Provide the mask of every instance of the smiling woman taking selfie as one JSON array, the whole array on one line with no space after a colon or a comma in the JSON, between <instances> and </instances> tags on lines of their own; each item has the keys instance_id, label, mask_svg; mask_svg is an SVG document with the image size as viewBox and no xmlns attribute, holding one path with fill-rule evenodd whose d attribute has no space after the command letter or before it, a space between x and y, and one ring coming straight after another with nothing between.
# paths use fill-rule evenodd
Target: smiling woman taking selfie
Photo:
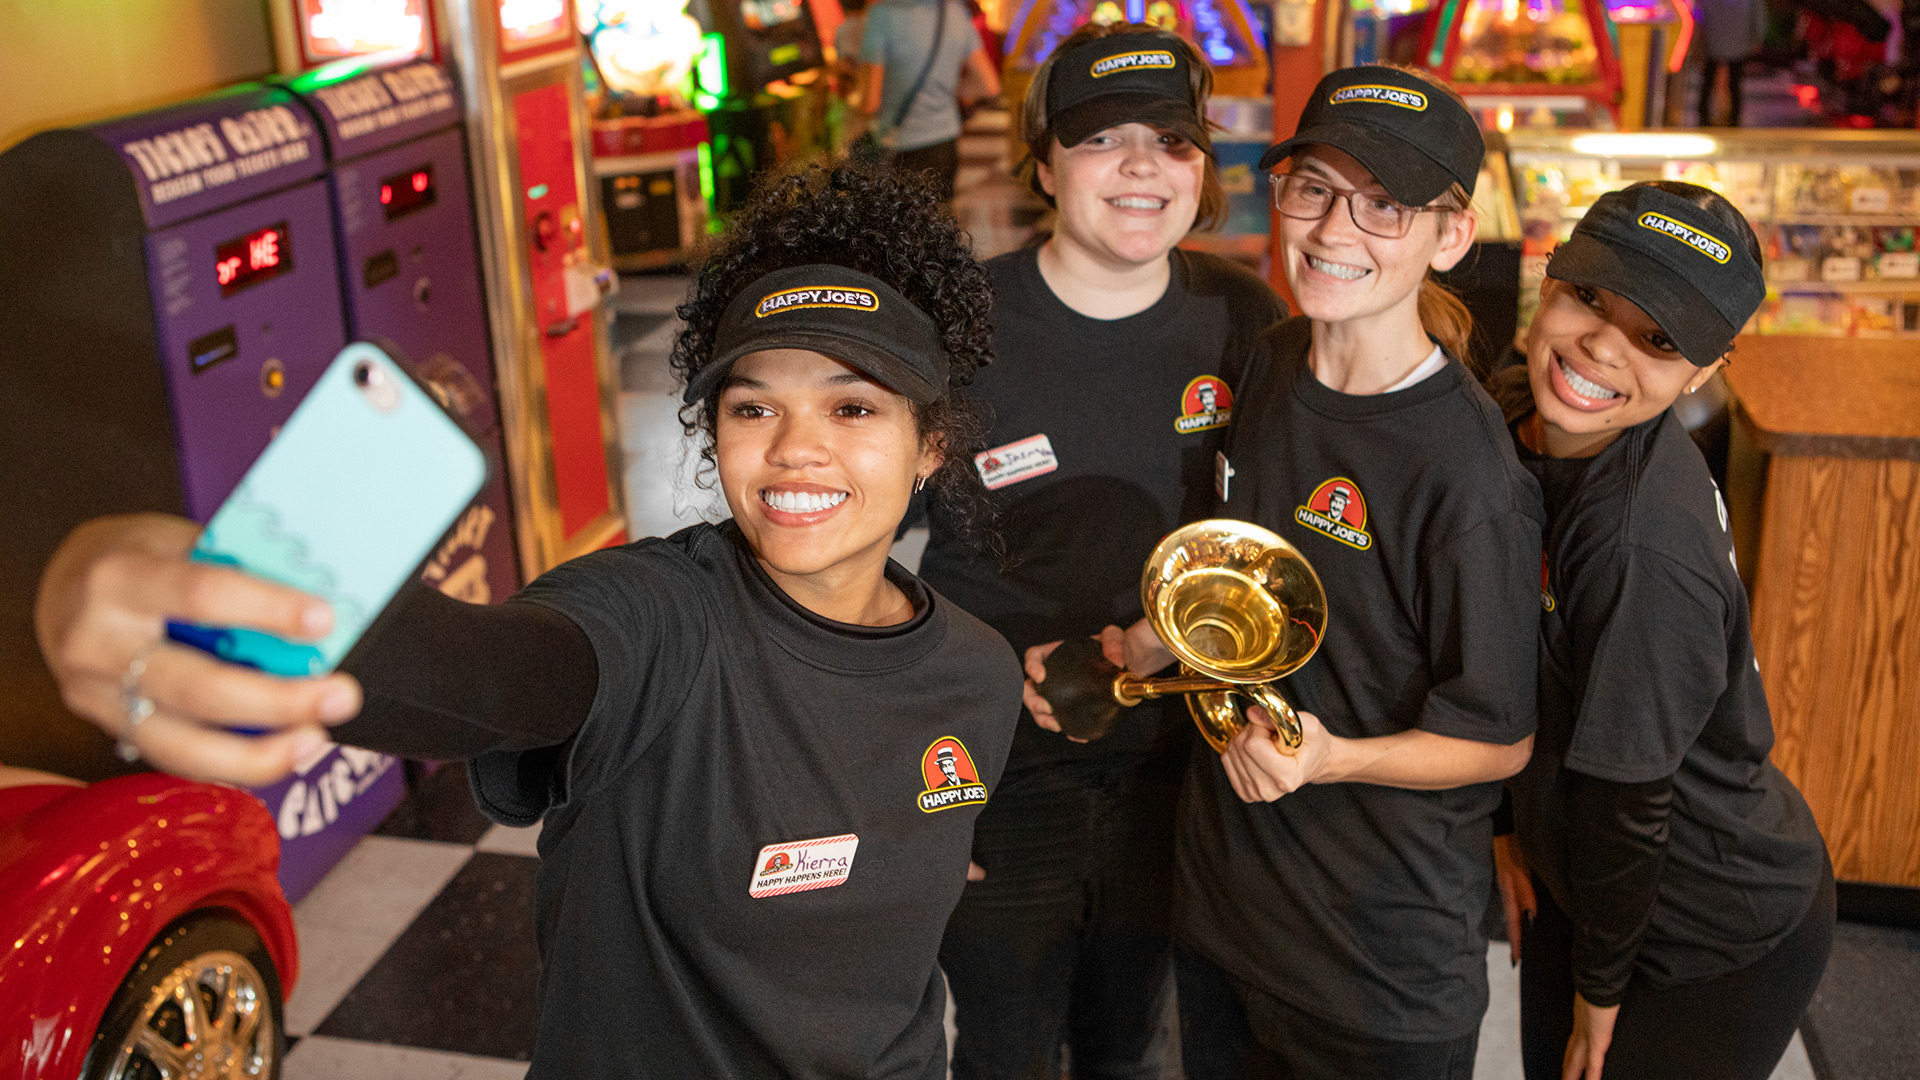
<instances>
[{"instance_id":1,"label":"smiling woman taking selfie","mask_svg":"<svg viewBox=\"0 0 1920 1080\"><path fill-rule=\"evenodd\" d=\"M1758 242L1740 212L1718 194L1690 184L1652 181L1601 196L1551 260L1527 339L1526 362L1498 385L1526 465L1540 480L1547 509L1539 738L1530 765L1510 782L1517 835L1499 839L1503 893L1522 966L1523 1051L1529 1079L1699 1077L1760 1080L1773 1072L1819 982L1830 949L1836 902L1831 868L1807 803L1767 757L1774 739L1722 496L1671 406L1710 380L1766 293Z\"/></svg>"},{"instance_id":2,"label":"smiling woman taking selfie","mask_svg":"<svg viewBox=\"0 0 1920 1080\"><path fill-rule=\"evenodd\" d=\"M688 422L713 464L733 519L588 555L552 569L499 607L471 607L411 585L338 675L294 681L240 669L161 639L167 618L313 637L330 622L325 604L273 584L184 559L198 531L190 521L154 516L101 519L74 532L46 570L36 615L42 646L70 704L171 772L255 785L277 778L324 738L417 757L468 757L477 801L496 821L543 824L537 912L543 959L539 1027L530 1077L891 1077L936 1080L946 1072L937 941L965 879L973 820L996 786L1018 710L1018 668L1004 640L887 559L894 533L915 490L932 485L963 517L978 486L970 461L981 422L953 392L987 361L988 282L925 185L878 173L817 169L770 182L717 246L684 305L672 363L687 382ZM259 738L225 730L237 722L277 729ZM151 702L151 713L132 723L130 701Z\"/></svg>"}]
</instances>

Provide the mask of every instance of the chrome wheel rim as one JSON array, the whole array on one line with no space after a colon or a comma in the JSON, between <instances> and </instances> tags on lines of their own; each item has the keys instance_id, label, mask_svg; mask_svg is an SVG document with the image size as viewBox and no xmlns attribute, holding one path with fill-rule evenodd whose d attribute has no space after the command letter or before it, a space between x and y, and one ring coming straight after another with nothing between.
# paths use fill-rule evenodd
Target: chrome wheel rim
<instances>
[{"instance_id":1,"label":"chrome wheel rim","mask_svg":"<svg viewBox=\"0 0 1920 1080\"><path fill-rule=\"evenodd\" d=\"M265 978L244 956L222 949L201 954L169 971L155 986L113 1060L108 1080L253 1080L271 1076L278 1042Z\"/></svg>"}]
</instances>

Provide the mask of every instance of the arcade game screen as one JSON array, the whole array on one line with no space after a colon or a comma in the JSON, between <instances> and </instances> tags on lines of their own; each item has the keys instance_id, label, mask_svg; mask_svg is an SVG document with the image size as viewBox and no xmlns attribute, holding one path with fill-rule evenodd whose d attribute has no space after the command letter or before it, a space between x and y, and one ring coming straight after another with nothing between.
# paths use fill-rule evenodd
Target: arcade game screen
<instances>
[{"instance_id":1,"label":"arcade game screen","mask_svg":"<svg viewBox=\"0 0 1920 1080\"><path fill-rule=\"evenodd\" d=\"M748 29L758 31L788 23L800 17L804 8L803 0L742 0L741 9L743 21Z\"/></svg>"},{"instance_id":2,"label":"arcade game screen","mask_svg":"<svg viewBox=\"0 0 1920 1080\"><path fill-rule=\"evenodd\" d=\"M1018 25L1010 35L1025 37L1024 47L1011 59L1022 71L1035 69L1066 36L1085 23L1147 22L1185 37L1199 45L1216 67L1245 65L1259 62L1254 46L1244 35L1236 32L1224 8L1236 0L1063 0L1041 11L1037 2L1027 17L1039 22L1032 33L1018 34Z\"/></svg>"},{"instance_id":3,"label":"arcade game screen","mask_svg":"<svg viewBox=\"0 0 1920 1080\"><path fill-rule=\"evenodd\" d=\"M588 40L592 75L596 75L603 88L614 96L640 99L617 102L618 107L603 112L641 116L664 109L684 108L688 102L689 76L707 47L700 24L687 13L685 0L586 0L578 7L580 28ZM651 107L632 108L648 101Z\"/></svg>"},{"instance_id":4,"label":"arcade game screen","mask_svg":"<svg viewBox=\"0 0 1920 1080\"><path fill-rule=\"evenodd\" d=\"M1544 84L1557 85L1591 83L1598 77L1599 54L1584 5L1594 0L1466 0L1461 18L1459 47L1451 75L1457 84Z\"/></svg>"},{"instance_id":5,"label":"arcade game screen","mask_svg":"<svg viewBox=\"0 0 1920 1080\"><path fill-rule=\"evenodd\" d=\"M431 50L430 25L427 14L428 0L300 0L302 45L307 63L374 53L403 52L421 56Z\"/></svg>"}]
</instances>

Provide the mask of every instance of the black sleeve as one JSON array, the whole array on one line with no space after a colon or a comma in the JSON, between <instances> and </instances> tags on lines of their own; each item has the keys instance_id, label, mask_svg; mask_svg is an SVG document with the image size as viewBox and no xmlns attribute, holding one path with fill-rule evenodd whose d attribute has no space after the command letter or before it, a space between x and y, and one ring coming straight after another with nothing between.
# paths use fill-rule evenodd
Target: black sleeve
<instances>
[{"instance_id":1,"label":"black sleeve","mask_svg":"<svg viewBox=\"0 0 1920 1080\"><path fill-rule=\"evenodd\" d=\"M1501 513L1423 555L1420 567L1420 608L1433 683L1422 706L1418 728L1440 735L1509 746L1535 733L1537 713L1540 528L1534 519L1515 509Z\"/></svg>"},{"instance_id":2,"label":"black sleeve","mask_svg":"<svg viewBox=\"0 0 1920 1080\"><path fill-rule=\"evenodd\" d=\"M1578 700L1575 726L1565 758L1568 769L1621 784L1672 777L1711 717L1728 681L1726 600L1715 583L1678 562L1651 549L1622 544L1568 569L1564 577Z\"/></svg>"},{"instance_id":3,"label":"black sleeve","mask_svg":"<svg viewBox=\"0 0 1920 1080\"><path fill-rule=\"evenodd\" d=\"M1634 969L1639 944L1654 907L1666 853L1672 793L1671 776L1638 783L1618 783L1567 771L1570 914L1573 925L1572 962L1575 987L1585 1000L1601 1008L1620 1004Z\"/></svg>"},{"instance_id":4,"label":"black sleeve","mask_svg":"<svg viewBox=\"0 0 1920 1080\"><path fill-rule=\"evenodd\" d=\"M599 682L595 653L583 630L566 616L545 606L511 600L496 606L466 604L415 581L403 588L375 628L342 667L362 683L366 702L360 716L332 729L335 741L407 757L448 759L472 757L491 750L523 750L557 745L571 738L587 718Z\"/></svg>"}]
</instances>

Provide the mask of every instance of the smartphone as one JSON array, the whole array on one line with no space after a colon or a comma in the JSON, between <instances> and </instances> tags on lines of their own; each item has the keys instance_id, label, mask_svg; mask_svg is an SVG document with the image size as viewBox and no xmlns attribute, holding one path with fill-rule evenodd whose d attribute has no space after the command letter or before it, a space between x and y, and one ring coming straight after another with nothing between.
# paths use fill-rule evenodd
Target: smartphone
<instances>
[{"instance_id":1,"label":"smartphone","mask_svg":"<svg viewBox=\"0 0 1920 1080\"><path fill-rule=\"evenodd\" d=\"M330 673L480 491L487 478L486 456L453 418L386 352L371 343L357 342L344 347L208 523L190 557L198 561L226 565L322 597L333 606L335 627L318 642L289 641L251 629L168 622L169 637L235 663L288 677Z\"/></svg>"}]
</instances>

